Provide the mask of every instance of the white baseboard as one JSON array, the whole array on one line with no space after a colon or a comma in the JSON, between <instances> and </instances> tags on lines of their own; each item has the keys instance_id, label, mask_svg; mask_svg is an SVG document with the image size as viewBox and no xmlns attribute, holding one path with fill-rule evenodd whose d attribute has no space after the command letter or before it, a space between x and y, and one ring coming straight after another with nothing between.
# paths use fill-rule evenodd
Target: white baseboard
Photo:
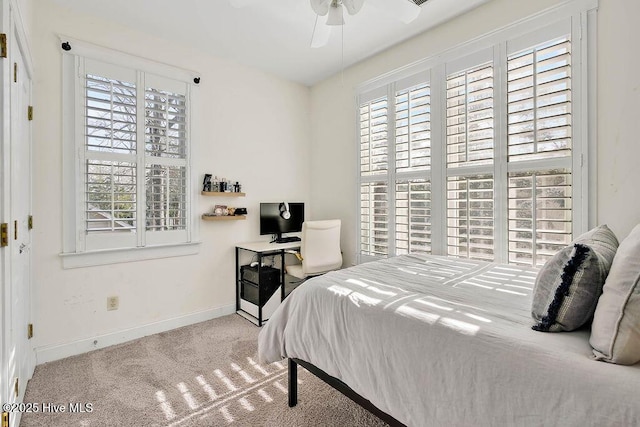
<instances>
[{"instance_id":1,"label":"white baseboard","mask_svg":"<svg viewBox=\"0 0 640 427\"><path fill-rule=\"evenodd\" d=\"M112 333L76 341L64 344L40 347L35 348L36 360L37 365L88 352L94 350L122 343L154 334L213 319L219 317L235 313L237 309L234 304L161 321L141 326Z\"/></svg>"}]
</instances>

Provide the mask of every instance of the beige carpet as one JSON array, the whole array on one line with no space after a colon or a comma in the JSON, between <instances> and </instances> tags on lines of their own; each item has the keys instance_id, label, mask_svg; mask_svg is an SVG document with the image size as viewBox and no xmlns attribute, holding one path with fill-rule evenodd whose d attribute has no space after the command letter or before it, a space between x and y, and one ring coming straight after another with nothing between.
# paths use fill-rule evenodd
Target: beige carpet
<instances>
[{"instance_id":1,"label":"beige carpet","mask_svg":"<svg viewBox=\"0 0 640 427\"><path fill-rule=\"evenodd\" d=\"M299 403L294 409L287 406L287 375L286 362L263 366L257 364L257 336L260 329L236 314L147 337L127 343L38 366L28 385L24 402L65 404L74 403L92 403L93 411L89 413L24 414L20 426L300 426L385 426L381 421L303 369L299 368Z\"/></svg>"}]
</instances>

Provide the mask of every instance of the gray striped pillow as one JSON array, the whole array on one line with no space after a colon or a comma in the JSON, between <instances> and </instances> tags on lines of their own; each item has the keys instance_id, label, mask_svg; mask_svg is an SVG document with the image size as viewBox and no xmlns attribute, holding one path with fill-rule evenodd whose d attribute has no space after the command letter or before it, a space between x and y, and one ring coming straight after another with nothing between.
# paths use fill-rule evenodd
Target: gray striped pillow
<instances>
[{"instance_id":1,"label":"gray striped pillow","mask_svg":"<svg viewBox=\"0 0 640 427\"><path fill-rule=\"evenodd\" d=\"M586 324L592 317L618 247L618 241L615 235L605 224L593 229L577 238L569 245L552 257L540 270L534 285L532 308L532 317L536 322L532 328L538 331L549 332L572 331Z\"/></svg>"}]
</instances>

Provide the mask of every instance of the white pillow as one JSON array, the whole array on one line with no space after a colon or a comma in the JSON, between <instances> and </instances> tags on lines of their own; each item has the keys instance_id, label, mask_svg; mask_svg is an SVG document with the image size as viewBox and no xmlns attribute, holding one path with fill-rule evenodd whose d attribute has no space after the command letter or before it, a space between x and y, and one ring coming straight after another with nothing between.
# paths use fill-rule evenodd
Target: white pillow
<instances>
[{"instance_id":1,"label":"white pillow","mask_svg":"<svg viewBox=\"0 0 640 427\"><path fill-rule=\"evenodd\" d=\"M633 229L628 237L622 241L617 251L597 305L594 316L590 341L596 359L612 363L631 365L640 361L640 224Z\"/></svg>"}]
</instances>

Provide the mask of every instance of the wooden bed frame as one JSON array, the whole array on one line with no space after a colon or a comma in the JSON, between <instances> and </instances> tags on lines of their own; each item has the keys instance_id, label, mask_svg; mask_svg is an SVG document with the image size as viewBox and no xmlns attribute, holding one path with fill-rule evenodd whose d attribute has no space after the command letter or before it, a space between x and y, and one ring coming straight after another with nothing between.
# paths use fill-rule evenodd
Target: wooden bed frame
<instances>
[{"instance_id":1,"label":"wooden bed frame","mask_svg":"<svg viewBox=\"0 0 640 427\"><path fill-rule=\"evenodd\" d=\"M337 390L353 401L379 418L391 426L396 427L407 427L390 415L379 409L368 400L357 393L346 384L340 380L330 375L308 362L295 358L288 358L288 401L289 407L294 407L297 403L297 393L298 389L297 376L297 365L302 366L317 377Z\"/></svg>"}]
</instances>

